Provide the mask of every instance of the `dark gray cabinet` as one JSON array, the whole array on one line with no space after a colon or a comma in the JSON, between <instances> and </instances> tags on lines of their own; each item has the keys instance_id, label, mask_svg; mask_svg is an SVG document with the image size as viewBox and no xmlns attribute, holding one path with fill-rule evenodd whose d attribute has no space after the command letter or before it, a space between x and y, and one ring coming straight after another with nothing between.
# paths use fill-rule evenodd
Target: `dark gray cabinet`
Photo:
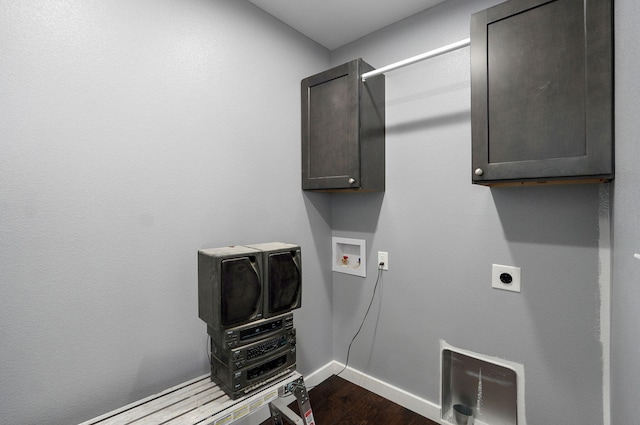
<instances>
[{"instance_id":1,"label":"dark gray cabinet","mask_svg":"<svg viewBox=\"0 0 640 425\"><path fill-rule=\"evenodd\" d=\"M478 184L516 184L558 182L598 182L613 179L613 71L612 0L510 0L471 16L472 132L472 182Z\"/></svg>"},{"instance_id":2,"label":"dark gray cabinet","mask_svg":"<svg viewBox=\"0 0 640 425\"><path fill-rule=\"evenodd\" d=\"M362 83L360 76L374 69L360 58L304 79L301 83L302 123L302 189L307 190L338 191L385 191L385 81L383 75L373 77Z\"/></svg>"}]
</instances>

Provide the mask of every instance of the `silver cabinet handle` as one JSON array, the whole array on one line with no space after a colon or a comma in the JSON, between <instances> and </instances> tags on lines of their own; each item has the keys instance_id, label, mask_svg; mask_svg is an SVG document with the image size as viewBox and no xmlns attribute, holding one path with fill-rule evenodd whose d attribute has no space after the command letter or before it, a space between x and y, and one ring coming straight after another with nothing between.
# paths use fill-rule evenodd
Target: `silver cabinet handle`
<instances>
[{"instance_id":1,"label":"silver cabinet handle","mask_svg":"<svg viewBox=\"0 0 640 425\"><path fill-rule=\"evenodd\" d=\"M475 168L474 174L477 176L482 176L484 172L483 171L481 168L477 168L476 170Z\"/></svg>"},{"instance_id":2,"label":"silver cabinet handle","mask_svg":"<svg viewBox=\"0 0 640 425\"><path fill-rule=\"evenodd\" d=\"M349 178L348 181L349 184L354 184L356 180L353 178Z\"/></svg>"}]
</instances>

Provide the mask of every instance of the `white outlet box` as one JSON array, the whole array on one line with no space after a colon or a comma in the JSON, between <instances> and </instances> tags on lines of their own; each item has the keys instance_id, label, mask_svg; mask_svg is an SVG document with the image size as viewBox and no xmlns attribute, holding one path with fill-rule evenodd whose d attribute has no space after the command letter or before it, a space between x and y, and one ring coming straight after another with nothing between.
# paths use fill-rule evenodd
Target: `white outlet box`
<instances>
[{"instance_id":1,"label":"white outlet box","mask_svg":"<svg viewBox=\"0 0 640 425\"><path fill-rule=\"evenodd\" d=\"M385 263L382 267L383 270L389 270L389 259L388 252L384 252L380 251L378 253L378 263L376 264L380 265L381 263Z\"/></svg>"},{"instance_id":2,"label":"white outlet box","mask_svg":"<svg viewBox=\"0 0 640 425\"><path fill-rule=\"evenodd\" d=\"M492 267L492 288L500 289L515 292L521 292L521 271L520 267L516 267L503 265L493 264Z\"/></svg>"}]
</instances>

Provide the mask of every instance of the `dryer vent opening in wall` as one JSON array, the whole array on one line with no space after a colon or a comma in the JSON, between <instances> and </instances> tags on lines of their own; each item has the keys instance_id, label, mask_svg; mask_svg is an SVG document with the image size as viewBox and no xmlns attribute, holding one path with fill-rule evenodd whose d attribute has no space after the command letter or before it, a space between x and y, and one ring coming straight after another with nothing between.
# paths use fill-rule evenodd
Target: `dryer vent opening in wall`
<instances>
[{"instance_id":1,"label":"dryer vent opening in wall","mask_svg":"<svg viewBox=\"0 0 640 425\"><path fill-rule=\"evenodd\" d=\"M508 365L489 357L448 346L443 346L441 352L441 399L441 416L443 423L456 424L455 411L465 411L473 417L473 423L477 425L489 424L494 425L521 425L525 423L524 416L523 390L518 390L523 387L523 368L519 365Z\"/></svg>"}]
</instances>

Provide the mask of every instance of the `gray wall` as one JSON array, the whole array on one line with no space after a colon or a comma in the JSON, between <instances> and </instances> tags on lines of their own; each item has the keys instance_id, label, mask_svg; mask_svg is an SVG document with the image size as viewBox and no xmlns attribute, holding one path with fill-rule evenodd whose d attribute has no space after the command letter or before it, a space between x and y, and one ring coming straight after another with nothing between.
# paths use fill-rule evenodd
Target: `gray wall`
<instances>
[{"instance_id":1,"label":"gray wall","mask_svg":"<svg viewBox=\"0 0 640 425\"><path fill-rule=\"evenodd\" d=\"M640 110L640 85L638 78L640 59L637 54L640 49L640 31L637 23L640 12L640 3L634 0L617 0L615 4L616 60L616 177L613 198L613 272L612 305L612 356L611 360L612 378L612 421L614 425L639 422L637 409L640 404L640 307L640 261L633 257L634 253L640 253L640 198L638 188L640 180L640 144L638 140L638 114Z\"/></svg>"},{"instance_id":2,"label":"gray wall","mask_svg":"<svg viewBox=\"0 0 640 425\"><path fill-rule=\"evenodd\" d=\"M314 371L333 358L341 361L366 308L376 277L372 266L366 279L329 272L330 235L367 238L370 266L377 250L389 251L391 270L384 274L371 315L353 349L349 363L356 368L438 404L439 341L524 364L526 375L527 417L530 424L602 423L603 369L599 330L600 287L598 210L605 208L597 186L487 189L470 185L468 48L387 74L387 191L383 194L302 194L299 189L299 79L359 56L378 67L466 37L469 14L498 1L452 0L330 54L246 2L237 0L137 1L0 2L0 182L0 423L75 423L206 372L205 326L197 317L195 251L202 247L281 240L303 246L305 291L302 309L296 312L296 326L300 329L299 364L303 373ZM636 127L640 90L636 77L639 4L633 0L616 0L616 136L617 178L613 185L612 424L633 423L637 416L640 347L638 261L633 258L640 240ZM523 286L521 295L491 290L489 280L491 262L522 266Z\"/></svg>"},{"instance_id":3,"label":"gray wall","mask_svg":"<svg viewBox=\"0 0 640 425\"><path fill-rule=\"evenodd\" d=\"M299 80L328 66L330 53L244 0L60 1L0 2L0 271L0 424L75 424L207 372L206 327L197 317L196 252L198 248L282 240L303 245L304 308L294 314L300 334L299 367L306 374L331 361L331 273L326 269L330 232L330 198L303 194L300 189Z\"/></svg>"},{"instance_id":4,"label":"gray wall","mask_svg":"<svg viewBox=\"0 0 640 425\"><path fill-rule=\"evenodd\" d=\"M359 370L433 402L439 403L439 344L441 339L461 348L522 364L525 370L526 409L528 424L597 424L603 422L603 352L600 341L599 210L599 186L591 185L501 188L493 189L471 185L469 48L386 74L387 136L386 141L387 189L384 195L333 195L333 236L366 238L369 264L375 264L377 250L389 251L390 270L384 273L371 315L352 349L349 364ZM498 2L493 0L475 1L451 0L331 53L334 65L360 56L376 68L468 37L470 14ZM359 325L370 298L375 279L375 267L371 265L367 279L334 273L334 356L344 363L349 342ZM520 266L522 270L522 294L491 289L491 263Z\"/></svg>"}]
</instances>

